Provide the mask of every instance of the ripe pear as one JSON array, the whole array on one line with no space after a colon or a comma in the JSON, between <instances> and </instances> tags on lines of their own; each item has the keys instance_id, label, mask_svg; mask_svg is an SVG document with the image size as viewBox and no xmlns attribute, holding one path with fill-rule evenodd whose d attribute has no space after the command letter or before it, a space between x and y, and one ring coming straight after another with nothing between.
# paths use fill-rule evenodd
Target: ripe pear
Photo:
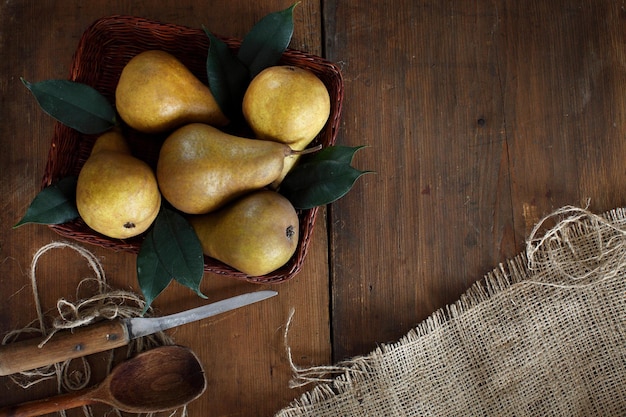
<instances>
[{"instance_id":1,"label":"ripe pear","mask_svg":"<svg viewBox=\"0 0 626 417\"><path fill-rule=\"evenodd\" d=\"M243 194L265 187L277 178L282 171L285 157L292 154L292 150L287 145L275 142L244 138L228 134L214 127L204 124L196 123L183 126L169 135L162 145L158 159L156 173L159 186L164 198L177 209L188 214L201 214L213 211Z\"/></svg>"},{"instance_id":2,"label":"ripe pear","mask_svg":"<svg viewBox=\"0 0 626 417\"><path fill-rule=\"evenodd\" d=\"M295 209L286 198L274 191L268 190L261 190L249 194L212 213L190 217L189 221L196 233L202 245L204 254L220 261L248 275L259 276L272 272L287 263L297 248L299 236L299 220Z\"/></svg>"},{"instance_id":3,"label":"ripe pear","mask_svg":"<svg viewBox=\"0 0 626 417\"><path fill-rule=\"evenodd\" d=\"M118 152L127 154L131 154L131 150L126 140L119 130L115 129L100 135L93 145L90 155L93 155L102 151L107 151Z\"/></svg>"},{"instance_id":4,"label":"ripe pear","mask_svg":"<svg viewBox=\"0 0 626 417\"><path fill-rule=\"evenodd\" d=\"M245 119L258 138L266 140L271 140L287 144L294 150L304 150L313 140L326 124L330 114L330 96L324 83L312 72L306 69L293 66L272 66L259 73L250 83L243 98L242 111ZM282 172L272 186L276 187L298 160L299 155L295 154L287 159Z\"/></svg>"},{"instance_id":5,"label":"ripe pear","mask_svg":"<svg viewBox=\"0 0 626 417\"><path fill-rule=\"evenodd\" d=\"M153 171L146 163L132 156L124 138L119 131L110 131L100 136L96 141L90 155L79 173L76 190L76 206L81 217L90 228L108 237L121 239L133 237L146 231L155 219L160 209L161 197Z\"/></svg>"},{"instance_id":6,"label":"ripe pear","mask_svg":"<svg viewBox=\"0 0 626 417\"><path fill-rule=\"evenodd\" d=\"M225 126L229 121L219 107L209 87L204 84L181 62L175 57L167 52L156 50L148 50L137 55L128 62L123 69L116 88L115 97L117 110L121 118L132 128L145 133L157 133L171 130L186 123L201 122L218 126Z\"/></svg>"}]
</instances>

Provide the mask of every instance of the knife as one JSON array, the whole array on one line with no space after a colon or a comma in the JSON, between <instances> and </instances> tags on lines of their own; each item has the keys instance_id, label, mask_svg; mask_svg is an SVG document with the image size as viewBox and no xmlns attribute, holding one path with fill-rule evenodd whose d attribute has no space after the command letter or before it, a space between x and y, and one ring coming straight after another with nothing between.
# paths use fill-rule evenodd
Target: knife
<instances>
[{"instance_id":1,"label":"knife","mask_svg":"<svg viewBox=\"0 0 626 417\"><path fill-rule=\"evenodd\" d=\"M43 339L31 339L0 346L0 376L8 375L29 370L127 345L132 340L229 311L241 307L276 296L278 292L265 290L240 295L210 304L167 316L151 318L127 318L115 320L108 320L99 323L78 328L72 331L65 331L55 334L51 339L41 346Z\"/></svg>"}]
</instances>

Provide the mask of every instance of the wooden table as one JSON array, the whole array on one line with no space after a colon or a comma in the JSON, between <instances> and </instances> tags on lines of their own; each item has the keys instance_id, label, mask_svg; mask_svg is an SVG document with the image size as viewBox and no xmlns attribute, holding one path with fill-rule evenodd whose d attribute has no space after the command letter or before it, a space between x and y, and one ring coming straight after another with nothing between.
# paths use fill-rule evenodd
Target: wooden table
<instances>
[{"instance_id":1,"label":"wooden table","mask_svg":"<svg viewBox=\"0 0 626 417\"><path fill-rule=\"evenodd\" d=\"M295 32L291 47L325 57L341 66L345 80L344 111L337 143L348 145L369 145L356 156L355 166L377 172L360 179L348 195L320 212L304 269L293 280L274 286L260 286L206 274L201 289L212 301L258 288L275 288L280 296L253 306L182 327L170 333L177 343L191 347L200 357L208 373L208 391L189 407L190 416L270 416L303 392L287 387L291 374L283 336L291 308L296 310L287 340L298 366L325 365L368 352L381 343L394 341L435 311L456 300L473 283L504 260L522 251L530 229L541 217L564 205L586 206L597 213L624 205L626 141L626 33L624 29L626 3L612 0L509 0L475 1L405 0L370 3L347 1L304 1L295 8ZM0 333L23 327L36 317L28 273L35 250L61 238L45 226L30 225L12 229L38 190L45 165L54 123L38 106L18 78L22 76L31 81L67 77L75 46L86 27L96 19L113 14L133 15L199 28L203 25L216 33L240 38L265 14L288 7L292 0L140 1L21 0L4 2L0 8L1 141L0 280ZM77 282L91 273L84 260L67 248L43 256L36 272L44 309L53 309L58 298L74 299ZM103 263L110 285L137 291L134 256L89 246ZM170 286L154 305L161 314L171 313L206 303L182 286ZM47 383L23 390L6 378L0 378L0 406L54 394L57 386Z\"/></svg>"}]
</instances>

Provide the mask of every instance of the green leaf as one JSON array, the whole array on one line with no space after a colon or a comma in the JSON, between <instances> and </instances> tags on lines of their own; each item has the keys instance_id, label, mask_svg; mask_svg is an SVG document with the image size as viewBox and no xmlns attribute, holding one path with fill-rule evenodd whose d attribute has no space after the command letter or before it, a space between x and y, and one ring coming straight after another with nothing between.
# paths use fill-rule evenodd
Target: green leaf
<instances>
[{"instance_id":1,"label":"green leaf","mask_svg":"<svg viewBox=\"0 0 626 417\"><path fill-rule=\"evenodd\" d=\"M252 78L267 67L276 65L289 45L292 37L294 28L293 17L293 10L298 3L295 3L287 9L269 14L264 17L258 22L254 26L245 36L237 55L240 61L247 65Z\"/></svg>"},{"instance_id":2,"label":"green leaf","mask_svg":"<svg viewBox=\"0 0 626 417\"><path fill-rule=\"evenodd\" d=\"M138 282L144 297L146 303L142 314L146 312L152 303L157 297L170 283L173 279L160 261L158 254L158 245L155 241L153 234L148 232L141 246L136 262Z\"/></svg>"},{"instance_id":3,"label":"green leaf","mask_svg":"<svg viewBox=\"0 0 626 417\"><path fill-rule=\"evenodd\" d=\"M307 162L296 166L281 183L280 192L298 209L307 209L331 203L344 196L352 187L358 178L372 171L362 171L354 168L345 162L333 160L322 160Z\"/></svg>"},{"instance_id":4,"label":"green leaf","mask_svg":"<svg viewBox=\"0 0 626 417\"><path fill-rule=\"evenodd\" d=\"M227 45L204 28L206 34L210 40L210 44L206 64L206 68L209 87L213 95L224 114L232 120L235 120L240 118L242 100L250 80L250 76L247 68L230 50Z\"/></svg>"},{"instance_id":5,"label":"green leaf","mask_svg":"<svg viewBox=\"0 0 626 417\"><path fill-rule=\"evenodd\" d=\"M158 295L174 280L191 289L201 297L206 298L200 291L199 287L204 273L204 261L201 244L193 229L186 219L176 212L165 207L162 207L152 228L148 231L137 257L137 272L139 284L146 300L146 310Z\"/></svg>"},{"instance_id":6,"label":"green leaf","mask_svg":"<svg viewBox=\"0 0 626 417\"><path fill-rule=\"evenodd\" d=\"M333 161L351 164L355 155L357 151L364 148L365 146L350 147L348 146L337 145L327 147L312 155L310 161L335 160Z\"/></svg>"},{"instance_id":7,"label":"green leaf","mask_svg":"<svg viewBox=\"0 0 626 417\"><path fill-rule=\"evenodd\" d=\"M40 191L35 197L28 208L24 216L14 227L15 228L27 223L48 224L61 224L79 217L75 202L75 197L77 177L66 177Z\"/></svg>"},{"instance_id":8,"label":"green leaf","mask_svg":"<svg viewBox=\"0 0 626 417\"><path fill-rule=\"evenodd\" d=\"M63 124L85 134L96 134L104 132L116 124L115 111L106 98L93 88L85 84L67 80L47 80L32 84L21 77L22 82L31 92L44 112L48 114Z\"/></svg>"}]
</instances>

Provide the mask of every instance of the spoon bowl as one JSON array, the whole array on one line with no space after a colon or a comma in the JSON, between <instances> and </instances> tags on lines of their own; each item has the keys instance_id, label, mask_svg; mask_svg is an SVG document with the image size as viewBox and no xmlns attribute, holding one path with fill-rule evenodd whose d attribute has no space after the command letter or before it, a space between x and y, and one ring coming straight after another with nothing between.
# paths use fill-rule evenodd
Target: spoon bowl
<instances>
[{"instance_id":1,"label":"spoon bowl","mask_svg":"<svg viewBox=\"0 0 626 417\"><path fill-rule=\"evenodd\" d=\"M123 411L132 412L157 412L179 407L190 402L203 393L206 387L206 379L200 362L192 351L180 346L165 346L145 352L115 368L106 382L99 390L101 400L105 398L112 400L108 403Z\"/></svg>"},{"instance_id":2,"label":"spoon bowl","mask_svg":"<svg viewBox=\"0 0 626 417\"><path fill-rule=\"evenodd\" d=\"M98 403L105 403L121 411L133 413L151 413L175 409L187 404L200 396L206 390L206 378L201 364L196 355L188 348L174 345L155 348L144 352L116 366L101 384L95 387L46 399L8 407L0 410L0 417L22 417L37 416L62 410Z\"/></svg>"}]
</instances>

